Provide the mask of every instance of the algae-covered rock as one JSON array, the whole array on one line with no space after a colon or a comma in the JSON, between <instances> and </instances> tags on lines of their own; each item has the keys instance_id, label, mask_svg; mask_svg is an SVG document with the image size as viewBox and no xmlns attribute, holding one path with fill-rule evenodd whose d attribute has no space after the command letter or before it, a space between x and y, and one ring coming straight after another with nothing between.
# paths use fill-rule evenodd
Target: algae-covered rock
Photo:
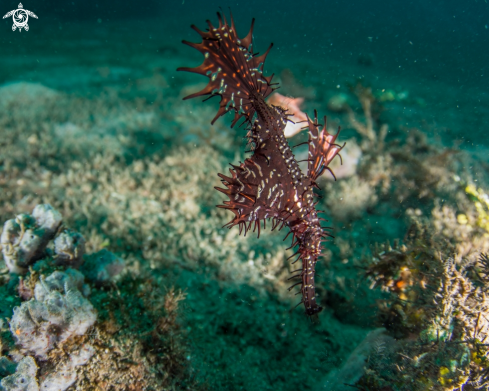
<instances>
[{"instance_id":1,"label":"algae-covered rock","mask_svg":"<svg viewBox=\"0 0 489 391\"><path fill-rule=\"evenodd\" d=\"M41 382L41 391L64 391L74 384L77 378L76 366L80 366L85 365L93 355L95 350L92 346L87 344L82 347L79 351L72 353L68 359L59 364L57 368L53 371L44 376Z\"/></svg>"},{"instance_id":2,"label":"algae-covered rock","mask_svg":"<svg viewBox=\"0 0 489 391\"><path fill-rule=\"evenodd\" d=\"M39 357L45 358L48 351L52 349L56 343L61 343L75 335L83 335L95 323L97 316L96 311L92 305L82 294L78 289L84 281L81 274L72 269L71 273L55 272L44 280L38 282L34 290L35 298L23 303L20 307L14 308L14 313L10 323L10 330L17 344L21 346L24 352L30 352Z\"/></svg>"},{"instance_id":3,"label":"algae-covered rock","mask_svg":"<svg viewBox=\"0 0 489 391\"><path fill-rule=\"evenodd\" d=\"M15 219L8 220L4 225L3 231L0 240L2 247L2 251L5 262L8 268L11 273L23 274L27 272L28 267L43 257L47 244L54 236L62 220L61 214L49 204L37 205L34 209L32 215L22 214L18 215Z\"/></svg>"},{"instance_id":4,"label":"algae-covered rock","mask_svg":"<svg viewBox=\"0 0 489 391\"><path fill-rule=\"evenodd\" d=\"M15 373L2 379L0 382L0 391L39 391L39 386L36 377L37 372L38 368L35 361L32 357L28 356L20 361L16 369Z\"/></svg>"},{"instance_id":5,"label":"algae-covered rock","mask_svg":"<svg viewBox=\"0 0 489 391\"><path fill-rule=\"evenodd\" d=\"M99 285L102 285L108 282L120 273L124 267L124 260L118 257L111 252L105 249L99 251L99 252L84 256L85 261L82 267L82 271L89 280Z\"/></svg>"},{"instance_id":6,"label":"algae-covered rock","mask_svg":"<svg viewBox=\"0 0 489 391\"><path fill-rule=\"evenodd\" d=\"M51 292L56 291L66 294L70 291L77 290L83 293L84 291L84 275L78 271L73 269L68 269L62 272L57 270L45 278L41 278L40 282L37 282L34 289L34 294L37 301L45 301L47 297Z\"/></svg>"},{"instance_id":7,"label":"algae-covered rock","mask_svg":"<svg viewBox=\"0 0 489 391\"><path fill-rule=\"evenodd\" d=\"M54 241L56 258L55 260L57 265L63 265L77 268L83 263L83 256L85 253L85 240L81 234L73 230L65 229Z\"/></svg>"},{"instance_id":8,"label":"algae-covered rock","mask_svg":"<svg viewBox=\"0 0 489 391\"><path fill-rule=\"evenodd\" d=\"M61 213L48 204L42 204L36 206L33 211L32 215L34 218L39 229L43 230L43 234L47 237L52 238L56 232L61 223L62 219Z\"/></svg>"}]
</instances>

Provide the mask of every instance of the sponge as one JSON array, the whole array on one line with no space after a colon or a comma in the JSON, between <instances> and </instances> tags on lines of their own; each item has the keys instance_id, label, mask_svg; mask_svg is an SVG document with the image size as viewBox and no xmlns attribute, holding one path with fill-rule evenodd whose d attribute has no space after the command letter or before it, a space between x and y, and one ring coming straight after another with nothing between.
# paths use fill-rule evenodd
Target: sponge
<instances>
[{"instance_id":1,"label":"sponge","mask_svg":"<svg viewBox=\"0 0 489 391\"><path fill-rule=\"evenodd\" d=\"M75 231L66 228L54 241L55 257L56 264L59 265L70 266L77 269L83 261L83 256L85 253L85 240L81 234Z\"/></svg>"},{"instance_id":2,"label":"sponge","mask_svg":"<svg viewBox=\"0 0 489 391\"><path fill-rule=\"evenodd\" d=\"M48 243L54 236L61 223L62 219L61 214L48 204L44 204L35 206L32 215L22 214L18 215L15 219L8 220L4 225L3 231L0 237L0 242L2 246L2 251L7 267L11 273L24 274L28 271L28 267L43 257Z\"/></svg>"},{"instance_id":3,"label":"sponge","mask_svg":"<svg viewBox=\"0 0 489 391\"><path fill-rule=\"evenodd\" d=\"M99 286L108 283L124 269L124 261L122 259L106 249L103 249L95 253L84 256L84 263L80 269L89 280Z\"/></svg>"},{"instance_id":4,"label":"sponge","mask_svg":"<svg viewBox=\"0 0 489 391\"><path fill-rule=\"evenodd\" d=\"M53 348L56 343L62 343L74 335L83 335L95 323L97 316L96 311L92 305L82 294L78 289L83 282L82 275L71 268L71 272L62 272L56 271L45 279L37 282L34 291L34 298L24 303L19 307L14 307L14 313L10 322L10 330L17 344L21 346L23 353L30 353L40 358L45 359L49 350Z\"/></svg>"}]
</instances>

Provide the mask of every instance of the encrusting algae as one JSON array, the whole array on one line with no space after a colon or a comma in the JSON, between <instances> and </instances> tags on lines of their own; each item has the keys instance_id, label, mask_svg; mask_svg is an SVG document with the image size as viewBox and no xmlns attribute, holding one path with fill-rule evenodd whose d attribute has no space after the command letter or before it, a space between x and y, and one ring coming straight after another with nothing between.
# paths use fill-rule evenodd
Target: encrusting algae
<instances>
[{"instance_id":1,"label":"encrusting algae","mask_svg":"<svg viewBox=\"0 0 489 391\"><path fill-rule=\"evenodd\" d=\"M474 184L470 184L465 187L465 191L470 201L472 201L476 210L477 214L475 224L486 231L485 236L489 238L489 195L481 188L477 188ZM457 221L463 225L470 224L468 217L464 214L457 214Z\"/></svg>"}]
</instances>

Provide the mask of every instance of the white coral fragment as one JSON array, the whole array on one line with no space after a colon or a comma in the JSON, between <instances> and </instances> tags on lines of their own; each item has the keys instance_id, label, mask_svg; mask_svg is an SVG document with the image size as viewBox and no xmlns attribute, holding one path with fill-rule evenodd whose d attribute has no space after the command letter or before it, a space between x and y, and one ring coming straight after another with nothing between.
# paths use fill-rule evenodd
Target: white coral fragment
<instances>
[{"instance_id":1,"label":"white coral fragment","mask_svg":"<svg viewBox=\"0 0 489 391\"><path fill-rule=\"evenodd\" d=\"M97 316L96 311L90 302L82 295L78 289L83 281L78 278L79 273L73 270L73 277L65 273L55 272L44 280L37 283L35 289L35 298L23 303L20 307L14 308L14 313L10 323L10 329L13 336L24 352L30 352L39 357L45 358L48 351L52 349L56 343L62 343L74 335L83 335L95 323Z\"/></svg>"}]
</instances>

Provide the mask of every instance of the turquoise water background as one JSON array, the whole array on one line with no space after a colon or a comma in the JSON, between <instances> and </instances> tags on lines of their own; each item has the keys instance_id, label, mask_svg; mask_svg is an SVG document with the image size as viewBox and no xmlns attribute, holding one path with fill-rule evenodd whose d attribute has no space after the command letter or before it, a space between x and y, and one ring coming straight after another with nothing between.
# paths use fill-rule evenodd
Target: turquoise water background
<instances>
[{"instance_id":1,"label":"turquoise water background","mask_svg":"<svg viewBox=\"0 0 489 391\"><path fill-rule=\"evenodd\" d=\"M307 1L180 1L63 2L34 0L22 4L39 18L29 18L29 31L12 31L12 18L0 22L0 215L2 224L20 213L31 213L35 204L50 203L64 215L64 224L80 232L87 240L87 253L107 248L125 260L125 272L106 287L93 286L90 299L100 315L95 327L103 342L133 356L140 378L125 378L117 386L92 374L97 366L80 370L79 379L69 390L139 390L178 389L239 390L346 389L358 379L377 337L371 332L390 325L379 317L379 300L389 300L389 292L373 289L364 272L377 244L399 242L409 247L412 226L424 225L436 244L448 251L439 257L475 258L489 248L487 214L483 202L489 189L489 77L489 4L485 1ZM189 25L206 28L206 18L217 24L216 11L229 15L231 9L240 36L244 36L255 17L254 46L261 53L273 42L264 73L276 75L284 95L304 98L302 111L327 115L332 129L342 126L341 141L354 148L343 159L354 172L335 181L323 179L320 205L334 230L335 239L327 243L317 268L318 291L325 309L316 324L306 317L287 287L289 244L282 242L285 232L240 238L237 227L230 231L220 228L233 216L214 207L223 201L213 187L219 185L217 173L245 158L244 129L230 129L231 115L210 126L218 101L181 100L205 85L204 77L175 71L179 66L198 66L202 55L180 42L201 40ZM379 108L374 117L375 142L370 144L352 123L349 109L362 124L368 115L361 107L357 84L371 89ZM156 342L151 327L169 315L158 302L172 286L186 295L166 337ZM14 306L21 304L17 278L6 273L1 282L1 318L7 323ZM9 329L2 328L1 354L10 360L20 361ZM178 341L174 354L175 367L168 368L168 340ZM104 357L102 347L95 356L113 366L118 359ZM47 364L38 361L40 374L50 370L57 357ZM349 372L343 369L357 356L361 362ZM466 189L470 184L481 190L479 198ZM4 14L18 5L2 2ZM343 98L345 107L338 109L331 102ZM125 332L111 333L112 323ZM401 338L415 339L419 330ZM382 124L388 127L384 137L380 137Z\"/></svg>"}]
</instances>

